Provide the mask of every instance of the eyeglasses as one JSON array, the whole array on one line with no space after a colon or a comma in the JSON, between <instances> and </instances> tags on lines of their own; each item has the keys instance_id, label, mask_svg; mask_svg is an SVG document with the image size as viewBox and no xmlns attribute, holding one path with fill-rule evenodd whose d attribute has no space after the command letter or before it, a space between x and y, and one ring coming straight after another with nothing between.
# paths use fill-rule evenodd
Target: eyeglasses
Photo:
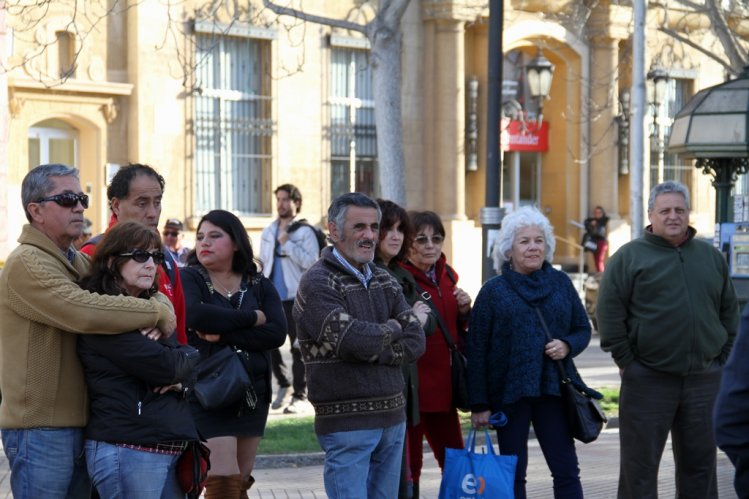
<instances>
[{"instance_id":1,"label":"eyeglasses","mask_svg":"<svg viewBox=\"0 0 749 499\"><path fill-rule=\"evenodd\" d=\"M160 265L164 260L164 256L163 252L157 250L152 252L140 249L135 249L128 253L122 253L117 256L124 257L128 257L132 258L135 262L140 263L146 263L150 257L152 258L155 265Z\"/></svg>"},{"instance_id":2,"label":"eyeglasses","mask_svg":"<svg viewBox=\"0 0 749 499\"><path fill-rule=\"evenodd\" d=\"M179 232L175 231L163 231L162 233L164 237L177 237L179 234Z\"/></svg>"},{"instance_id":3,"label":"eyeglasses","mask_svg":"<svg viewBox=\"0 0 749 499\"><path fill-rule=\"evenodd\" d=\"M429 242L430 238L425 235L420 235L414 238L414 243L421 245L425 245ZM433 245L438 245L442 244L444 240L444 236L440 235L431 235L431 241Z\"/></svg>"},{"instance_id":4,"label":"eyeglasses","mask_svg":"<svg viewBox=\"0 0 749 499\"><path fill-rule=\"evenodd\" d=\"M77 206L79 201L85 210L89 207L89 197L85 194L77 194L70 192L68 192L44 198L38 200L37 203L52 201L65 208L73 208Z\"/></svg>"}]
</instances>

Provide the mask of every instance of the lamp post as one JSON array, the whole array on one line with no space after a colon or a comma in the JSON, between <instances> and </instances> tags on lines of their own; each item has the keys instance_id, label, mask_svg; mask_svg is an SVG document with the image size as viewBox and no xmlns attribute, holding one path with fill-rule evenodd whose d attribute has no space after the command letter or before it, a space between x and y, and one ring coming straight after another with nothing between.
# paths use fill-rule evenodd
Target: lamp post
<instances>
[{"instance_id":1,"label":"lamp post","mask_svg":"<svg viewBox=\"0 0 749 499\"><path fill-rule=\"evenodd\" d=\"M738 175L749 171L749 80L749 66L745 66L742 72L736 79L702 90L692 97L676 116L673 124L668 148L670 152L697 159L695 166L713 177L712 183L716 190L716 223L729 222L730 194Z\"/></svg>"},{"instance_id":2,"label":"lamp post","mask_svg":"<svg viewBox=\"0 0 749 499\"><path fill-rule=\"evenodd\" d=\"M532 98L537 99L538 103L538 115L537 122L539 126L543 119L543 106L544 102L549 96L554 69L554 65L549 60L544 57L540 48L538 48L536 56L526 64L525 69L528 86Z\"/></svg>"},{"instance_id":3,"label":"lamp post","mask_svg":"<svg viewBox=\"0 0 749 499\"><path fill-rule=\"evenodd\" d=\"M480 209L480 222L482 226L482 246L481 250L482 264L482 282L486 281L495 275L491 254L503 217L503 211L500 205L501 179L501 172L502 168L500 150L501 91L503 76L502 66L503 50L502 36L504 15L503 0L489 0L489 35L487 97L486 181L485 190L485 206Z\"/></svg>"},{"instance_id":4,"label":"lamp post","mask_svg":"<svg viewBox=\"0 0 749 499\"><path fill-rule=\"evenodd\" d=\"M648 102L652 106L653 122L651 135L651 149L656 149L658 160L658 183L663 182L664 164L664 142L663 131L660 121L660 108L665 99L669 75L665 69L659 66L655 66L648 72L646 77L649 83L648 88Z\"/></svg>"}]
</instances>

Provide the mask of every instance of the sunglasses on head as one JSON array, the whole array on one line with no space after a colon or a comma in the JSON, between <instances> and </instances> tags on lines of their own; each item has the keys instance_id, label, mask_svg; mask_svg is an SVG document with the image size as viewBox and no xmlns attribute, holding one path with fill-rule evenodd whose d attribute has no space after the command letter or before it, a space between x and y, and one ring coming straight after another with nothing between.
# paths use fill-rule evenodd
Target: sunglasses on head
<instances>
[{"instance_id":1,"label":"sunglasses on head","mask_svg":"<svg viewBox=\"0 0 749 499\"><path fill-rule=\"evenodd\" d=\"M52 201L65 208L74 208L80 202L84 209L89 208L89 197L85 194L77 194L70 192L59 194L36 200L37 203Z\"/></svg>"},{"instance_id":2,"label":"sunglasses on head","mask_svg":"<svg viewBox=\"0 0 749 499\"><path fill-rule=\"evenodd\" d=\"M414 238L414 242L419 245L425 245L429 242L430 238L425 235L420 235ZM437 245L441 244L444 240L444 237L441 235L432 235L431 240L432 244Z\"/></svg>"},{"instance_id":3,"label":"sunglasses on head","mask_svg":"<svg viewBox=\"0 0 749 499\"><path fill-rule=\"evenodd\" d=\"M168 231L166 230L162 232L163 236L168 237L177 237L179 234L179 232L175 231Z\"/></svg>"},{"instance_id":4,"label":"sunglasses on head","mask_svg":"<svg viewBox=\"0 0 749 499\"><path fill-rule=\"evenodd\" d=\"M149 258L152 258L155 265L160 265L164 260L164 256L163 252L157 250L152 252L140 249L137 249L130 252L117 255L123 257L127 257L132 258L135 262L140 263L146 263Z\"/></svg>"}]
</instances>

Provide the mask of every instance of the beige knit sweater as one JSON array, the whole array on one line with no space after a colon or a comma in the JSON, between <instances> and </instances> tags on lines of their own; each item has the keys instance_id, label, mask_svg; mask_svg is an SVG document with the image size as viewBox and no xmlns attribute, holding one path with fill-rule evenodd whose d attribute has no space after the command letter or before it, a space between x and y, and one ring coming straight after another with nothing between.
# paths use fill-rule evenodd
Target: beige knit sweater
<instances>
[{"instance_id":1,"label":"beige knit sweater","mask_svg":"<svg viewBox=\"0 0 749 499\"><path fill-rule=\"evenodd\" d=\"M30 225L25 225L18 240L20 244L10 255L0 276L0 390L2 397L0 408L0 428L81 427L86 425L88 418L88 403L83 371L76 353L76 333L111 334L168 323L172 306L162 299L147 300L121 296L103 296L82 290L75 282L91 268L88 258L78 252L72 265L57 246L44 234Z\"/></svg>"}]
</instances>

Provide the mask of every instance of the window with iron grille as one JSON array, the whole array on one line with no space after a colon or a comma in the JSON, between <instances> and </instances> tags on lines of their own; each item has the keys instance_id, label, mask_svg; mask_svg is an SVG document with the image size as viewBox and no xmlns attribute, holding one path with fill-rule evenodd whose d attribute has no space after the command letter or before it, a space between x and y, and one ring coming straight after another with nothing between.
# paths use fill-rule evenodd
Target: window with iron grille
<instances>
[{"instance_id":1,"label":"window with iron grille","mask_svg":"<svg viewBox=\"0 0 749 499\"><path fill-rule=\"evenodd\" d=\"M677 181L685 185L689 189L690 195L694 200L693 189L695 169L693 161L680 158L677 154L670 154L665 150L675 116L684 106L692 94L692 80L680 78L669 78L665 98L658 113L658 121L662 129L662 137L657 136L658 131L651 121L650 170L650 185L654 186L661 182L669 180ZM662 162L659 158L662 153Z\"/></svg>"},{"instance_id":2,"label":"window with iron grille","mask_svg":"<svg viewBox=\"0 0 749 499\"><path fill-rule=\"evenodd\" d=\"M331 153L331 199L353 190L372 196L377 196L377 148L371 68L368 63L369 51L363 50L333 47L331 51L330 119L329 134Z\"/></svg>"},{"instance_id":3,"label":"window with iron grille","mask_svg":"<svg viewBox=\"0 0 749 499\"><path fill-rule=\"evenodd\" d=\"M195 203L197 215L215 209L225 209L241 215L266 214L271 212L271 144L274 131L270 90L270 41L243 37L198 33L197 38L194 104L195 164Z\"/></svg>"}]
</instances>

